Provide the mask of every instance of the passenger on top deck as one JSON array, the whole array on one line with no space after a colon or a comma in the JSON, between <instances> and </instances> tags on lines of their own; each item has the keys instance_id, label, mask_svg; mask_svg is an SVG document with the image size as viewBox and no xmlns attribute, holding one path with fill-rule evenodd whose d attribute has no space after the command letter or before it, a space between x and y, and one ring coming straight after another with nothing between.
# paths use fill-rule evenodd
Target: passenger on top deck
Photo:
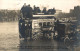
<instances>
[{"instance_id":1,"label":"passenger on top deck","mask_svg":"<svg viewBox=\"0 0 80 51\"><path fill-rule=\"evenodd\" d=\"M32 9L29 4L28 7L25 2L23 6L21 9L22 15L23 13L23 18L26 18L24 19L28 18L32 18Z\"/></svg>"}]
</instances>

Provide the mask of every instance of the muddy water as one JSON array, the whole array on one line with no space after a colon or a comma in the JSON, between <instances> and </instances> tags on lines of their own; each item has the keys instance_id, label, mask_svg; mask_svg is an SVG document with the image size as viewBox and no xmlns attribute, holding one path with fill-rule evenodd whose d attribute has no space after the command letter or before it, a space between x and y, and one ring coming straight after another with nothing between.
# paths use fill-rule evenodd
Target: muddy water
<instances>
[{"instance_id":1,"label":"muddy water","mask_svg":"<svg viewBox=\"0 0 80 51\"><path fill-rule=\"evenodd\" d=\"M61 42L53 40L50 41L42 40L29 41L27 42L23 40L20 40L19 37L18 26L18 22L3 22L5 23L0 23L0 51L72 51L72 48L67 49L63 42ZM26 49L19 48L19 46L39 46L37 47L42 46L51 46L55 48L52 49L30 49L24 48ZM73 51L79 51L80 50L80 46L79 47L75 47L74 46Z\"/></svg>"},{"instance_id":2,"label":"muddy water","mask_svg":"<svg viewBox=\"0 0 80 51\"><path fill-rule=\"evenodd\" d=\"M3 22L5 23L0 23L0 51L5 51L9 50L12 51L16 50L18 51L20 50L16 49L13 48L17 48L17 47L19 43L19 38L18 34L19 36L18 29L18 22ZM12 49L13 49L14 50L12 50Z\"/></svg>"}]
</instances>

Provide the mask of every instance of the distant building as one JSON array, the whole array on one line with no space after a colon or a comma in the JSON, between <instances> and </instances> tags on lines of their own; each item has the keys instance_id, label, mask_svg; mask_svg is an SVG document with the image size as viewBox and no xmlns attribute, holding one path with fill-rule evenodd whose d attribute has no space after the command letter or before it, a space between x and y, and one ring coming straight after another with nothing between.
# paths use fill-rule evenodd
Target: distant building
<instances>
[{"instance_id":1,"label":"distant building","mask_svg":"<svg viewBox=\"0 0 80 51\"><path fill-rule=\"evenodd\" d=\"M56 9L56 13L54 15L56 18L58 14L63 12L61 11L63 10L60 10Z\"/></svg>"},{"instance_id":2,"label":"distant building","mask_svg":"<svg viewBox=\"0 0 80 51\"><path fill-rule=\"evenodd\" d=\"M70 13L73 13L73 9L70 9Z\"/></svg>"},{"instance_id":3,"label":"distant building","mask_svg":"<svg viewBox=\"0 0 80 51\"><path fill-rule=\"evenodd\" d=\"M72 8L70 11L70 13L72 17L76 17L78 21L79 19L80 21L80 6L75 6L73 10Z\"/></svg>"}]
</instances>

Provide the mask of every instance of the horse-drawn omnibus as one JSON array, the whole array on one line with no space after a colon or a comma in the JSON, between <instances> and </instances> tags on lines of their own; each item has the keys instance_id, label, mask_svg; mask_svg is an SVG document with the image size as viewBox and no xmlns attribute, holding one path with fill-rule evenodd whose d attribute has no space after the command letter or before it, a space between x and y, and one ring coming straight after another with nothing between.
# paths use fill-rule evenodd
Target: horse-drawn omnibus
<instances>
[{"instance_id":1,"label":"horse-drawn omnibus","mask_svg":"<svg viewBox=\"0 0 80 51\"><path fill-rule=\"evenodd\" d=\"M34 38L38 39L36 38L40 36L43 34L43 36L47 37L44 35L48 35L47 34L51 36L52 37L54 36L52 35L54 30L54 23L55 19L54 15L32 15L34 16L30 19L29 18L25 19L23 18L21 19L20 17L19 24L19 29L20 35L19 33L20 38L22 38L27 39L25 38L30 39L36 39Z\"/></svg>"}]
</instances>

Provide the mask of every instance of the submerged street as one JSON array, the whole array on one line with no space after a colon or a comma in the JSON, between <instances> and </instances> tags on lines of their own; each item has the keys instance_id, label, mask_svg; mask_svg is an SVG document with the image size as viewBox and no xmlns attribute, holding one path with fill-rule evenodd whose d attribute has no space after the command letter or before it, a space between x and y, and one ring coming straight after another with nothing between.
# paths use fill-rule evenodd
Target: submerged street
<instances>
[{"instance_id":1,"label":"submerged street","mask_svg":"<svg viewBox=\"0 0 80 51\"><path fill-rule=\"evenodd\" d=\"M66 47L66 44L65 46L64 42L53 40L40 40L26 41L22 40L24 39L19 39L19 33L18 26L18 22L3 22L5 23L0 23L0 51L80 51L80 43L76 43L78 44L70 47ZM27 47L28 45L28 49ZM50 47L50 48L49 49L49 47ZM45 48L46 48L46 49L45 50ZM47 50L47 48L48 48L48 49Z\"/></svg>"}]
</instances>

